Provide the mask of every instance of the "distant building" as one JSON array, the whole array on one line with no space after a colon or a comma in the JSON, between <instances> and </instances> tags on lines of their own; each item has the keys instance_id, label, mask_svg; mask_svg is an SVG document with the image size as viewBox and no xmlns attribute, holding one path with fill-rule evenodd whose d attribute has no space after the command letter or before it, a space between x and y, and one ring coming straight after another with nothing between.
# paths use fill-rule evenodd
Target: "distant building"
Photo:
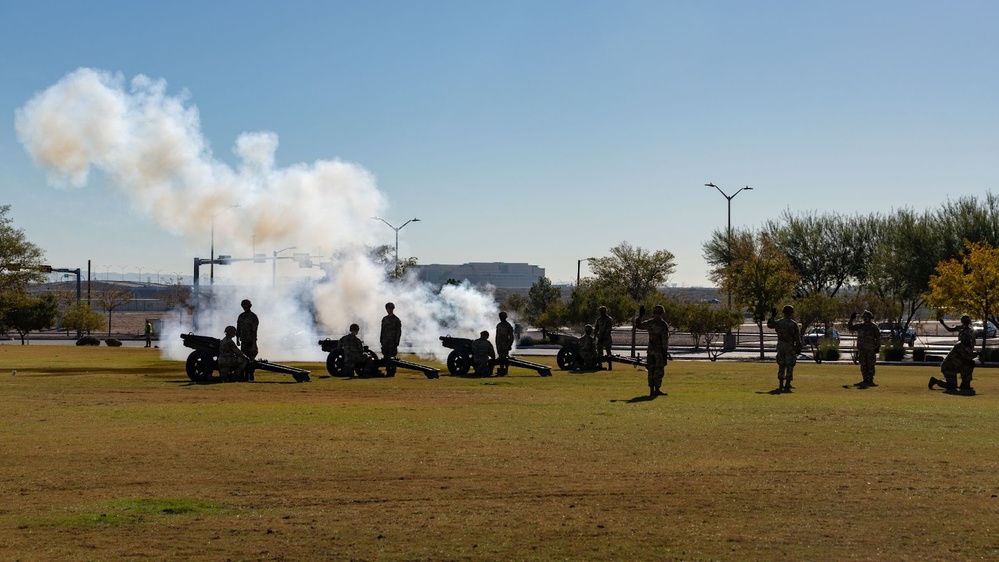
<instances>
[{"instance_id":1,"label":"distant building","mask_svg":"<svg viewBox=\"0 0 999 562\"><path fill-rule=\"evenodd\" d=\"M545 276L544 268L524 263L512 263L498 262L486 263L474 262L459 265L445 264L436 264L420 265L415 268L420 279L435 285L444 285L450 278L460 282L466 280L473 285L483 285L490 284L497 288L529 288L541 278Z\"/></svg>"}]
</instances>

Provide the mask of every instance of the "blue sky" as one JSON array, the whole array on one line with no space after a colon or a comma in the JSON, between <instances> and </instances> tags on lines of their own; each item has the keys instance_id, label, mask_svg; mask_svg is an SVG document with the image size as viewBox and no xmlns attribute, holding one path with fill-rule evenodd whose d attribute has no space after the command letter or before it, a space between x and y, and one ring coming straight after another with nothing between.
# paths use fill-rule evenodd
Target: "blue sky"
<instances>
[{"instance_id":1,"label":"blue sky","mask_svg":"<svg viewBox=\"0 0 999 562\"><path fill-rule=\"evenodd\" d=\"M165 80L170 95L187 95L216 159L234 164L233 144L243 132L270 131L278 135L277 167L337 158L355 163L373 174L388 203L384 217L395 224L421 218L400 232L401 256L416 255L421 263L526 262L544 267L554 283L575 281L577 259L600 256L622 241L651 250L667 249L678 257L673 284L707 284L701 244L726 222L726 200L703 183L714 182L729 192L752 185L732 202L732 226L756 226L784 211L862 213L935 207L950 198L997 191L999 59L999 2L564 1L68 2L0 0L0 109L8 116L0 132L0 202L12 204L11 216L57 267L84 267L90 258L95 273L191 274L193 256L208 257L209 239L194 240L165 231L96 173L81 190L52 188L14 135L14 112L35 96L81 66ZM301 240L298 248L323 248L323 240ZM394 232L383 224L384 244L394 243Z\"/></svg>"}]
</instances>

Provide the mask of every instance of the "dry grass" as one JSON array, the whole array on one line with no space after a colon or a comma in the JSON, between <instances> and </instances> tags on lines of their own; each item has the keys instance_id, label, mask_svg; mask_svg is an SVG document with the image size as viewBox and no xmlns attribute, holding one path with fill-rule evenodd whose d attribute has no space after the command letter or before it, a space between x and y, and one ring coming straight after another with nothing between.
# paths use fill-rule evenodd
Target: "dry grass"
<instances>
[{"instance_id":1,"label":"dry grass","mask_svg":"<svg viewBox=\"0 0 999 562\"><path fill-rule=\"evenodd\" d=\"M289 376L260 372L255 384L190 385L180 363L159 360L153 349L2 346L0 366L19 370L15 377L0 371L2 461L0 465L0 547L5 559L115 559L164 558L297 560L312 559L591 559L696 560L993 559L999 556L999 392L994 372L980 371L977 397L950 396L926 390L929 367L880 367L876 389L842 388L859 378L855 366L801 364L793 394L769 395L776 382L773 364L675 362L667 369L667 397L645 400L644 372L625 367L603 374L557 374L549 379L518 369L503 379L443 378L434 381L404 370L395 379L349 380L316 377L311 384L293 384ZM321 364L309 364L312 373L326 375Z\"/></svg>"}]
</instances>

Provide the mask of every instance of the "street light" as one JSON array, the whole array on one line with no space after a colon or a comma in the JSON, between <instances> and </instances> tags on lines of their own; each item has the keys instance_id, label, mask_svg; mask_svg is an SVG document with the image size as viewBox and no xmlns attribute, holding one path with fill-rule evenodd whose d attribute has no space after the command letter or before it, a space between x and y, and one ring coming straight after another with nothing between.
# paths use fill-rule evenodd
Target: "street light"
<instances>
[{"instance_id":1,"label":"street light","mask_svg":"<svg viewBox=\"0 0 999 562\"><path fill-rule=\"evenodd\" d=\"M104 266L106 270L105 280L106 284L109 280L109 271L112 266L108 265L106 265Z\"/></svg>"},{"instance_id":2,"label":"street light","mask_svg":"<svg viewBox=\"0 0 999 562\"><path fill-rule=\"evenodd\" d=\"M576 286L578 289L580 282L581 266L581 262L583 261L587 261L596 259L597 258L590 257L588 258L578 259L577 262L577 279Z\"/></svg>"},{"instance_id":3,"label":"street light","mask_svg":"<svg viewBox=\"0 0 999 562\"><path fill-rule=\"evenodd\" d=\"M217 212L212 215L211 230L210 272L210 285L213 285L214 281L214 241L215 219L218 215L230 209L239 207L239 204L233 204Z\"/></svg>"},{"instance_id":4,"label":"street light","mask_svg":"<svg viewBox=\"0 0 999 562\"><path fill-rule=\"evenodd\" d=\"M285 251L297 249L294 245L280 250L273 251L272 274L272 285L276 286L276 263L278 258L278 254Z\"/></svg>"},{"instance_id":5,"label":"street light","mask_svg":"<svg viewBox=\"0 0 999 562\"><path fill-rule=\"evenodd\" d=\"M386 221L386 220L379 217L372 217L372 220L379 220L383 222L395 231L395 277L398 278L400 273L399 268L398 245L399 247L399 231L411 222L419 222L420 218L414 218L407 221L400 226L396 227Z\"/></svg>"},{"instance_id":6,"label":"street light","mask_svg":"<svg viewBox=\"0 0 999 562\"><path fill-rule=\"evenodd\" d=\"M727 199L728 207L727 240L727 251L728 265L731 266L731 261L732 257L731 253L732 249L731 241L731 201L741 192L745 190L752 190L753 188L746 186L738 190L730 196L726 194L723 190L713 183L706 183L705 186L711 187L717 190ZM728 306L730 310L732 307L732 296L731 291L729 291L728 298Z\"/></svg>"}]
</instances>

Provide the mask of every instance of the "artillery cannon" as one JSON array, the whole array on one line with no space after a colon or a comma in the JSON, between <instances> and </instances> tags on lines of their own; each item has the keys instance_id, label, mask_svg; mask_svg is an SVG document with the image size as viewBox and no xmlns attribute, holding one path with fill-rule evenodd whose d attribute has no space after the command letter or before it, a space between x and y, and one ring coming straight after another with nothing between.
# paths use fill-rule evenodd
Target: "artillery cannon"
<instances>
[{"instance_id":1,"label":"artillery cannon","mask_svg":"<svg viewBox=\"0 0 999 562\"><path fill-rule=\"evenodd\" d=\"M449 373L456 376L465 376L473 366L472 339L447 336L441 336L440 339L445 347L453 350L447 358L447 365ZM504 365L520 367L537 371L541 377L551 376L551 369L547 366L525 361L512 357L505 359L494 359L490 361L490 366Z\"/></svg>"},{"instance_id":2,"label":"artillery cannon","mask_svg":"<svg viewBox=\"0 0 999 562\"><path fill-rule=\"evenodd\" d=\"M218 356L221 339L209 336L190 334L180 334L185 346L194 350L188 357L186 361L186 372L191 381L204 383L212 381L214 371L218 370ZM292 375L296 382L311 382L309 375L310 371L261 360L253 360L248 363L247 368L275 372Z\"/></svg>"},{"instance_id":3,"label":"artillery cannon","mask_svg":"<svg viewBox=\"0 0 999 562\"><path fill-rule=\"evenodd\" d=\"M558 366L565 371L576 368L580 356L579 343L579 338L573 335L554 332L549 332L548 337L551 342L561 346L556 358ZM626 364L638 367L646 367L647 363L639 357L628 357L620 355L598 355L594 357L595 368L604 369L603 364L607 363L607 370L611 369L614 362Z\"/></svg>"},{"instance_id":4,"label":"artillery cannon","mask_svg":"<svg viewBox=\"0 0 999 562\"><path fill-rule=\"evenodd\" d=\"M365 355L370 359L361 370L359 374L363 377L371 377L382 376L381 368L384 368L385 372L384 376L393 377L399 368L413 370L421 372L429 379L439 379L439 369L403 360L393 357L387 357L379 359L378 355L365 346ZM330 376L349 376L353 374L344 372L344 358L338 340L325 339L318 342L324 352L328 352L326 366Z\"/></svg>"}]
</instances>

